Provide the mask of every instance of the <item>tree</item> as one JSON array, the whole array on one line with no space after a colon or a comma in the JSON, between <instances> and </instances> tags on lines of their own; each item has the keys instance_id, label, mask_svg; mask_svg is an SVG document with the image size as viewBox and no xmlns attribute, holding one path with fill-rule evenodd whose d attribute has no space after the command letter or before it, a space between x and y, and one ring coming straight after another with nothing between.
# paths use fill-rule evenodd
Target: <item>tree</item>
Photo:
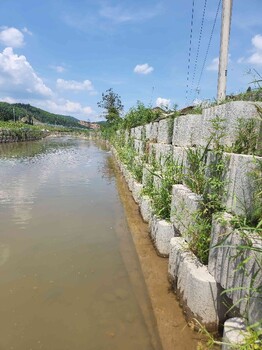
<instances>
[{"instance_id":1,"label":"tree","mask_svg":"<svg viewBox=\"0 0 262 350\"><path fill-rule=\"evenodd\" d=\"M102 93L102 99L101 101L97 103L98 107L103 108L105 111L104 116L106 119L108 123L113 123L119 121L120 117L120 113L122 112L124 107L122 104L120 96L116 93L114 92L112 88L110 88L104 93Z\"/></svg>"}]
</instances>

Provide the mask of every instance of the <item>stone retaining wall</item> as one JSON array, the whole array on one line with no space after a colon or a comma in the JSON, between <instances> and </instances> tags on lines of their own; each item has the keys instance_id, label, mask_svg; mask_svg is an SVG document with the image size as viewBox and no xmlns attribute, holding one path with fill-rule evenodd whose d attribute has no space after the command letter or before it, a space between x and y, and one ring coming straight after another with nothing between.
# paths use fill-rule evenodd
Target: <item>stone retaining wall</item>
<instances>
[{"instance_id":1,"label":"stone retaining wall","mask_svg":"<svg viewBox=\"0 0 262 350\"><path fill-rule=\"evenodd\" d=\"M158 172L163 172L167 158L171 158L181 167L184 174L187 170L187 147L195 147L200 148L206 145L207 140L212 132L212 119L217 116L223 118L222 122L227 132L222 139L224 146L232 146L237 138L238 117L248 119L259 117L255 104L251 102L236 101L222 105L205 109L201 115L190 115L177 117L174 121L170 118L131 129L130 133L125 132L125 142L132 140L136 151L140 159L148 160L143 164L143 177L140 184L134 180L132 175L118 158L116 148L111 148L117 158L120 168L137 203L144 221L149 223L149 233L158 254L165 257L169 255L169 265L168 276L184 310L189 321L195 319L211 331L216 331L229 316L225 313L224 297L236 305L234 312L246 320L247 325L262 320L262 295L257 293L247 295L247 285L262 286L262 271L257 267L262 266L261 255L255 254L252 248L246 251L242 257L236 253L239 246L243 242L240 234L230 224L233 215L245 215L253 210L253 200L255 184L249 173L257 167L257 162L262 162L262 158L249 155L225 153L224 158L228 161L225 173L225 194L223 201L226 210L224 214L214 216L210 236L210 249L208 266L203 266L188 248L190 241L189 228L194 230L194 215L199 208L199 203L201 196L195 194L183 184L174 184L172 193L171 214L169 220L162 220L155 215L151 198L143 192L148 180L152 182L156 189L159 188L159 178L152 173L154 162L158 163ZM262 245L261 239L256 236L249 240L250 247L258 247L261 253ZM246 261L245 272L239 268L239 264L242 260ZM212 151L208 156L208 162L212 161ZM214 148L211 143L210 149Z\"/></svg>"}]
</instances>

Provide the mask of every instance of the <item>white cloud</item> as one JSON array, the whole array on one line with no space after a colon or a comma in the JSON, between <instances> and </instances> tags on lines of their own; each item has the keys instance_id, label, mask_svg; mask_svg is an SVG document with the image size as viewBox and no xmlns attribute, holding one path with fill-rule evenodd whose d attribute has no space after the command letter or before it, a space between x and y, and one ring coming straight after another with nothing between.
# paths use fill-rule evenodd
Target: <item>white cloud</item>
<instances>
[{"instance_id":1,"label":"white cloud","mask_svg":"<svg viewBox=\"0 0 262 350\"><path fill-rule=\"evenodd\" d=\"M14 53L12 47L6 47L0 55L0 87L2 91L10 93L10 92L15 93L35 95L39 97L44 97L53 95L51 89L46 86L41 78L37 75L25 56L21 55L20 56Z\"/></svg>"},{"instance_id":2,"label":"white cloud","mask_svg":"<svg viewBox=\"0 0 262 350\"><path fill-rule=\"evenodd\" d=\"M217 57L213 59L210 65L208 65L206 69L209 71L218 71L219 62L219 58Z\"/></svg>"},{"instance_id":3,"label":"white cloud","mask_svg":"<svg viewBox=\"0 0 262 350\"><path fill-rule=\"evenodd\" d=\"M170 99L167 99L159 97L156 100L156 106L164 108L170 108L170 101L171 103Z\"/></svg>"},{"instance_id":4,"label":"white cloud","mask_svg":"<svg viewBox=\"0 0 262 350\"><path fill-rule=\"evenodd\" d=\"M246 64L248 63L254 65L262 65L262 35L258 34L257 34L251 40L253 48L252 48L251 52L254 52L248 57L241 57L236 61L240 64L242 63Z\"/></svg>"},{"instance_id":5,"label":"white cloud","mask_svg":"<svg viewBox=\"0 0 262 350\"><path fill-rule=\"evenodd\" d=\"M24 37L23 33L19 30L13 27L7 28L9 27L2 27L0 33L0 43L6 46L12 47L13 48L22 47L24 44Z\"/></svg>"},{"instance_id":6,"label":"white cloud","mask_svg":"<svg viewBox=\"0 0 262 350\"><path fill-rule=\"evenodd\" d=\"M146 64L136 65L135 69L134 67L134 72L138 74L142 74L146 75L151 73L154 69L153 67L148 65L148 63L144 63Z\"/></svg>"},{"instance_id":7,"label":"white cloud","mask_svg":"<svg viewBox=\"0 0 262 350\"><path fill-rule=\"evenodd\" d=\"M6 97L0 98L0 99L2 102L6 102L11 104L15 103L19 103L17 102L19 101L11 97L6 96L8 97Z\"/></svg>"},{"instance_id":8,"label":"white cloud","mask_svg":"<svg viewBox=\"0 0 262 350\"><path fill-rule=\"evenodd\" d=\"M258 34L252 38L252 43L254 48L254 52L247 60L247 62L256 65L262 65L262 35Z\"/></svg>"},{"instance_id":9,"label":"white cloud","mask_svg":"<svg viewBox=\"0 0 262 350\"><path fill-rule=\"evenodd\" d=\"M256 35L252 38L252 43L255 48L256 49L262 51L262 35L258 34Z\"/></svg>"},{"instance_id":10,"label":"white cloud","mask_svg":"<svg viewBox=\"0 0 262 350\"><path fill-rule=\"evenodd\" d=\"M60 65L50 65L50 68L54 70L58 73L62 73L66 71L66 68L64 66Z\"/></svg>"},{"instance_id":11,"label":"white cloud","mask_svg":"<svg viewBox=\"0 0 262 350\"><path fill-rule=\"evenodd\" d=\"M27 27L24 27L22 30L23 32L31 36L34 34L30 31L30 29L29 31Z\"/></svg>"},{"instance_id":12,"label":"white cloud","mask_svg":"<svg viewBox=\"0 0 262 350\"><path fill-rule=\"evenodd\" d=\"M53 113L61 114L66 115L76 115L80 117L81 119L81 115L84 116L92 116L94 113L91 107L87 106L83 106L78 102L63 99L60 99L56 100L48 100L43 103L43 102L40 103L42 108L48 110Z\"/></svg>"},{"instance_id":13,"label":"white cloud","mask_svg":"<svg viewBox=\"0 0 262 350\"><path fill-rule=\"evenodd\" d=\"M104 4L101 8L99 12L100 16L102 17L110 20L117 23L132 22L137 22L147 20L152 18L156 16L160 13L161 8L161 4L152 5L148 8L140 8L136 5L135 7L131 8L127 8L127 6L120 5L112 6L107 5Z\"/></svg>"},{"instance_id":14,"label":"white cloud","mask_svg":"<svg viewBox=\"0 0 262 350\"><path fill-rule=\"evenodd\" d=\"M240 57L237 61L238 64L240 64L244 62L245 60L245 58L244 57Z\"/></svg>"},{"instance_id":15,"label":"white cloud","mask_svg":"<svg viewBox=\"0 0 262 350\"><path fill-rule=\"evenodd\" d=\"M257 52L253 54L249 57L248 62L249 63L257 65L262 65L262 52Z\"/></svg>"},{"instance_id":16,"label":"white cloud","mask_svg":"<svg viewBox=\"0 0 262 350\"><path fill-rule=\"evenodd\" d=\"M74 80L69 80L69 81L62 79L57 79L57 88L63 90L81 91L86 90L92 92L94 91L94 88L91 81L89 80L84 80L83 82L79 82Z\"/></svg>"}]
</instances>

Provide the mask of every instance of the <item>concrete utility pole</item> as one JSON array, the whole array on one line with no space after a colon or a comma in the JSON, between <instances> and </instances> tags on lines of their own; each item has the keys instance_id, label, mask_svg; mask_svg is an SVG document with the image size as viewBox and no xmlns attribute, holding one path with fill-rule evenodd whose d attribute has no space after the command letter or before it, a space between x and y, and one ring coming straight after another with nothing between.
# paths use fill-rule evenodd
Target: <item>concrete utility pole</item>
<instances>
[{"instance_id":1,"label":"concrete utility pole","mask_svg":"<svg viewBox=\"0 0 262 350\"><path fill-rule=\"evenodd\" d=\"M233 0L223 0L221 30L220 49L219 66L218 81L217 100L220 101L224 100L226 97L226 92L227 72L228 58L230 31L231 24L232 8Z\"/></svg>"}]
</instances>

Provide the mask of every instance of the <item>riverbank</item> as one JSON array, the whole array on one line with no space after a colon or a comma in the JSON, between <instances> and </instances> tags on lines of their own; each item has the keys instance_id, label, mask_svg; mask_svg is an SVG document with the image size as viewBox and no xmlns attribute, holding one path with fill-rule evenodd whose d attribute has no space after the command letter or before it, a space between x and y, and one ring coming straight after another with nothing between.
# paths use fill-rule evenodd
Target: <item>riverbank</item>
<instances>
[{"instance_id":1,"label":"riverbank","mask_svg":"<svg viewBox=\"0 0 262 350\"><path fill-rule=\"evenodd\" d=\"M39 127L30 125L27 125L23 123L22 123L1 122L0 125L0 143L19 142L21 142L39 140L44 137L46 137L49 133L49 131Z\"/></svg>"},{"instance_id":2,"label":"riverbank","mask_svg":"<svg viewBox=\"0 0 262 350\"><path fill-rule=\"evenodd\" d=\"M52 137L67 136L82 137L89 139L91 134L90 130L69 128L58 126L38 126L26 124L19 122L0 122L0 143L20 142L33 141L39 140L43 138L48 136Z\"/></svg>"},{"instance_id":3,"label":"riverbank","mask_svg":"<svg viewBox=\"0 0 262 350\"><path fill-rule=\"evenodd\" d=\"M187 322L193 323L196 329L203 327L211 333L218 333L224 325L224 341L233 344L238 341L236 335L228 331L228 324L236 330L243 324L240 332L246 345L253 333L260 345L259 328L252 328L253 324L261 325L261 235L261 172L262 168L260 106L245 102L239 101L205 109L198 115L171 116L165 119L129 129L118 130L111 138L112 151L135 201L139 205L142 219L149 224L149 234L158 255L169 258L168 268L167 272L171 287L183 309Z\"/></svg>"},{"instance_id":4,"label":"riverbank","mask_svg":"<svg viewBox=\"0 0 262 350\"><path fill-rule=\"evenodd\" d=\"M193 331L189 326L185 320L183 312L175 296L170 289L170 285L168 281L166 272L168 267L168 263L167 259L162 258L157 255L153 246L149 235L148 226L143 220L139 211L139 206L135 203L126 183L121 173L116 164L114 168L115 171L119 193L125 212L126 217L137 252L154 312L161 341L164 350L175 350L173 349L193 350L197 349L197 346L202 339L201 335Z\"/></svg>"}]
</instances>

